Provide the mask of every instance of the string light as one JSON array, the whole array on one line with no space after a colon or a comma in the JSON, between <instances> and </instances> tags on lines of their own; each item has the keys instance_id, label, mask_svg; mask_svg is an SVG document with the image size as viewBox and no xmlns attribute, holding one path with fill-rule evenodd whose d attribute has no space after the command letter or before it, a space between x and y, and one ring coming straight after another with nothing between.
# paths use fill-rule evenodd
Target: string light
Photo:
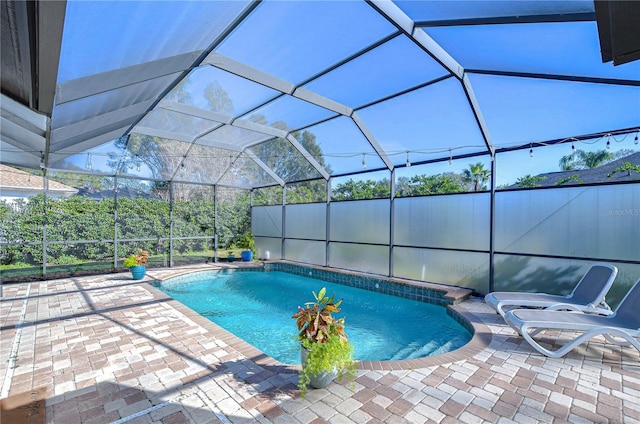
<instances>
[{"instance_id":1,"label":"string light","mask_svg":"<svg viewBox=\"0 0 640 424\"><path fill-rule=\"evenodd\" d=\"M583 140L573 137L553 142L554 144L565 143L571 141L571 154L577 153L576 142L583 144L592 145L600 143L606 138L606 149L611 151L611 138L616 142L620 143L628 136L633 134L633 141L635 145L639 145L640 135L640 128L637 128L634 133L633 130L623 133L601 133ZM411 153L427 155L442 155L440 160L447 160L445 151L449 151L448 163L452 166L452 151L469 147L481 147L476 145L470 145L468 146L461 146L453 148L449 147L444 147L425 149L391 151L386 154L389 156L400 155L404 154L406 159L405 163L407 167L415 166L410 157ZM366 155L373 153L351 151L353 152L331 153L324 153L322 156L329 158L333 157L340 158L352 158L362 154L362 169L367 170ZM131 152L125 154L123 161L129 160L132 168L135 164L135 169L139 172L141 172L142 161L139 155ZM111 154L101 153L90 153L78 151L76 154L87 154L85 168L89 171L93 171L92 160L94 154L100 157L111 156ZM204 159L229 158L230 162L234 160L235 156L226 154L222 155L216 154L205 154L199 157ZM35 153L39 152L41 156L39 163L41 169L45 169L45 156L43 151L31 150L30 152ZM186 168L186 163L187 155L182 155L181 168ZM162 157L169 158L181 157L179 154L167 154ZM530 143L529 155L533 158L533 143ZM537 142L538 145L543 146L551 145L552 143L541 142ZM498 146L505 148L511 146L511 143ZM518 143L512 143L513 146L525 147ZM9 151L14 151L7 149L0 149L0 152ZM266 157L281 157L278 155L269 156L267 153ZM310 155L305 155L305 157L313 157ZM620 139L616 136L622 136Z\"/></svg>"}]
</instances>

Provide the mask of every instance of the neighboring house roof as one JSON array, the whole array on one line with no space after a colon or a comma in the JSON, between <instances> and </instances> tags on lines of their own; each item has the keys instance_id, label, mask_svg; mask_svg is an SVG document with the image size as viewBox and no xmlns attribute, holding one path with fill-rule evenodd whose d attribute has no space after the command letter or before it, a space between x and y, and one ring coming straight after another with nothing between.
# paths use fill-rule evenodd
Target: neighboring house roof
<instances>
[{"instance_id":1,"label":"neighboring house roof","mask_svg":"<svg viewBox=\"0 0 640 424\"><path fill-rule=\"evenodd\" d=\"M545 179L537 182L539 187L557 186L559 182L568 178L575 177L581 181L571 180L567 181L559 185L564 186L586 184L611 182L611 183L627 181L640 181L640 173L633 171L625 171L617 172L609 177L615 168L622 166L623 162L629 162L636 165L640 165L640 151L595 168L547 173L536 175ZM510 188L517 188L517 185L511 185Z\"/></svg>"},{"instance_id":2,"label":"neighboring house roof","mask_svg":"<svg viewBox=\"0 0 640 424\"><path fill-rule=\"evenodd\" d=\"M18 192L36 194L43 190L43 181L42 177L31 174L15 168L0 164L0 195L5 194ZM77 189L49 179L48 182L48 193L52 192L64 196L75 194Z\"/></svg>"}]
</instances>

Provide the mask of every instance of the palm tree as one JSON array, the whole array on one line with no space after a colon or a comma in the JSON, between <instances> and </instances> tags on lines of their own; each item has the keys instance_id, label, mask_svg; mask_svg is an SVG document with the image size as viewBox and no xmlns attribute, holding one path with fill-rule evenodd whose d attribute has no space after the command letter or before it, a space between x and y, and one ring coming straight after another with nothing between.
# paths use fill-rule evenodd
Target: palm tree
<instances>
[{"instance_id":1,"label":"palm tree","mask_svg":"<svg viewBox=\"0 0 640 424\"><path fill-rule=\"evenodd\" d=\"M601 150L590 152L586 152L581 150L577 150L570 155L564 156L560 159L559 164L560 168L564 171L583 169L590 169L595 168L607 162L611 161L614 157L613 155L605 150Z\"/></svg>"},{"instance_id":2,"label":"palm tree","mask_svg":"<svg viewBox=\"0 0 640 424\"><path fill-rule=\"evenodd\" d=\"M586 152L580 151L580 158L583 162L587 168L592 169L590 168L595 168L610 160L612 157L611 153L610 153L605 150L600 150L592 152Z\"/></svg>"},{"instance_id":3,"label":"palm tree","mask_svg":"<svg viewBox=\"0 0 640 424\"><path fill-rule=\"evenodd\" d=\"M491 175L490 170L484 169L484 163L479 162L475 164L470 164L468 169L463 170L463 177L465 182L473 184L474 190L472 191L477 191L480 189L485 189L484 185L489 179Z\"/></svg>"},{"instance_id":4,"label":"palm tree","mask_svg":"<svg viewBox=\"0 0 640 424\"><path fill-rule=\"evenodd\" d=\"M572 152L572 154L564 156L560 159L559 164L560 169L564 171L568 171L575 170L580 166L579 159L578 159L576 154Z\"/></svg>"}]
</instances>

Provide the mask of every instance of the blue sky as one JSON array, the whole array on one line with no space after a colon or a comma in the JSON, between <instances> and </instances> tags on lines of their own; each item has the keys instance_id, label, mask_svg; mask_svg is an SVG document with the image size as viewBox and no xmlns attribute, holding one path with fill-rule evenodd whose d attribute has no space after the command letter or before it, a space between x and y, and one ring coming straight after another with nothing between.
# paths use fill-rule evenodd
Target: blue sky
<instances>
[{"instance_id":1,"label":"blue sky","mask_svg":"<svg viewBox=\"0 0 640 424\"><path fill-rule=\"evenodd\" d=\"M509 76L483 75L475 71L524 72L639 81L640 61L614 67L611 63L601 63L596 22L517 24L427 28L423 29L466 70L493 143L500 148L640 126L640 86L579 82ZM241 2L70 1L67 6L67 23L63 38L59 82L206 48L245 3ZM265 1L216 48L216 52L296 85L397 30L364 2L297 2ZM413 162L449 157L448 148L455 154L483 152L486 148L461 83L454 76L450 78L378 104L357 110L359 116L396 165L403 165L408 150ZM355 61L337 68L304 87L355 109L374 99L431 81L448 73L404 35L399 35ZM196 70L191 86L194 106L206 108L202 92L209 82L217 82L227 93L234 106L233 114L241 114L278 94L271 89L211 67ZM347 172L361 170L361 154L373 151L359 132L345 131L345 126L327 123L314 127L328 160L338 155L352 154L350 159L334 159L334 171ZM508 155L518 159L499 161L498 184L511 182L525 170L531 174L556 170L561 150L537 148L533 159L525 148L522 160L514 152ZM267 114L267 122L285 121L290 128L320 120L325 114L308 114L318 106L300 107L301 100L289 101L287 108L276 104L257 112ZM487 11L509 12L481 2L471 2L466 10L457 2L432 8L439 3L400 5L418 21L430 16ZM557 2L543 7L587 8L587 2ZM529 11L542 7L542 3L522 2L513 5ZM370 168L382 164L371 156L366 159ZM604 144L576 146L585 149L604 148ZM84 167L86 154L74 160ZM631 142L620 148L638 148Z\"/></svg>"}]
</instances>

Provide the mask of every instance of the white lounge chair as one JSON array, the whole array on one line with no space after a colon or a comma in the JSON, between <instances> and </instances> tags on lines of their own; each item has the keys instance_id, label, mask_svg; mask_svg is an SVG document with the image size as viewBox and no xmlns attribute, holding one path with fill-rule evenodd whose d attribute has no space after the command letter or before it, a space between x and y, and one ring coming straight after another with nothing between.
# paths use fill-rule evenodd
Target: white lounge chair
<instances>
[{"instance_id":1,"label":"white lounge chair","mask_svg":"<svg viewBox=\"0 0 640 424\"><path fill-rule=\"evenodd\" d=\"M508 311L505 316L505 321L515 330L534 348L546 356L557 358L561 357L579 345L596 336L603 335L607 341L623 346L633 345L640 352L640 278L628 292L613 313L607 316L591 314L585 314L573 311L535 310L520 309ZM546 329L567 330L573 330L582 334L556 350L550 350L543 347L531 337ZM616 340L611 336L617 336L625 340Z\"/></svg>"},{"instance_id":2,"label":"white lounge chair","mask_svg":"<svg viewBox=\"0 0 640 424\"><path fill-rule=\"evenodd\" d=\"M615 266L604 263L595 263L587 271L569 295L565 296L542 293L510 292L493 292L485 295L485 302L504 317L506 312L505 307L518 308L526 307L556 310L570 310L607 315L611 313L611 308L605 303L605 296L612 285L618 271Z\"/></svg>"}]
</instances>

